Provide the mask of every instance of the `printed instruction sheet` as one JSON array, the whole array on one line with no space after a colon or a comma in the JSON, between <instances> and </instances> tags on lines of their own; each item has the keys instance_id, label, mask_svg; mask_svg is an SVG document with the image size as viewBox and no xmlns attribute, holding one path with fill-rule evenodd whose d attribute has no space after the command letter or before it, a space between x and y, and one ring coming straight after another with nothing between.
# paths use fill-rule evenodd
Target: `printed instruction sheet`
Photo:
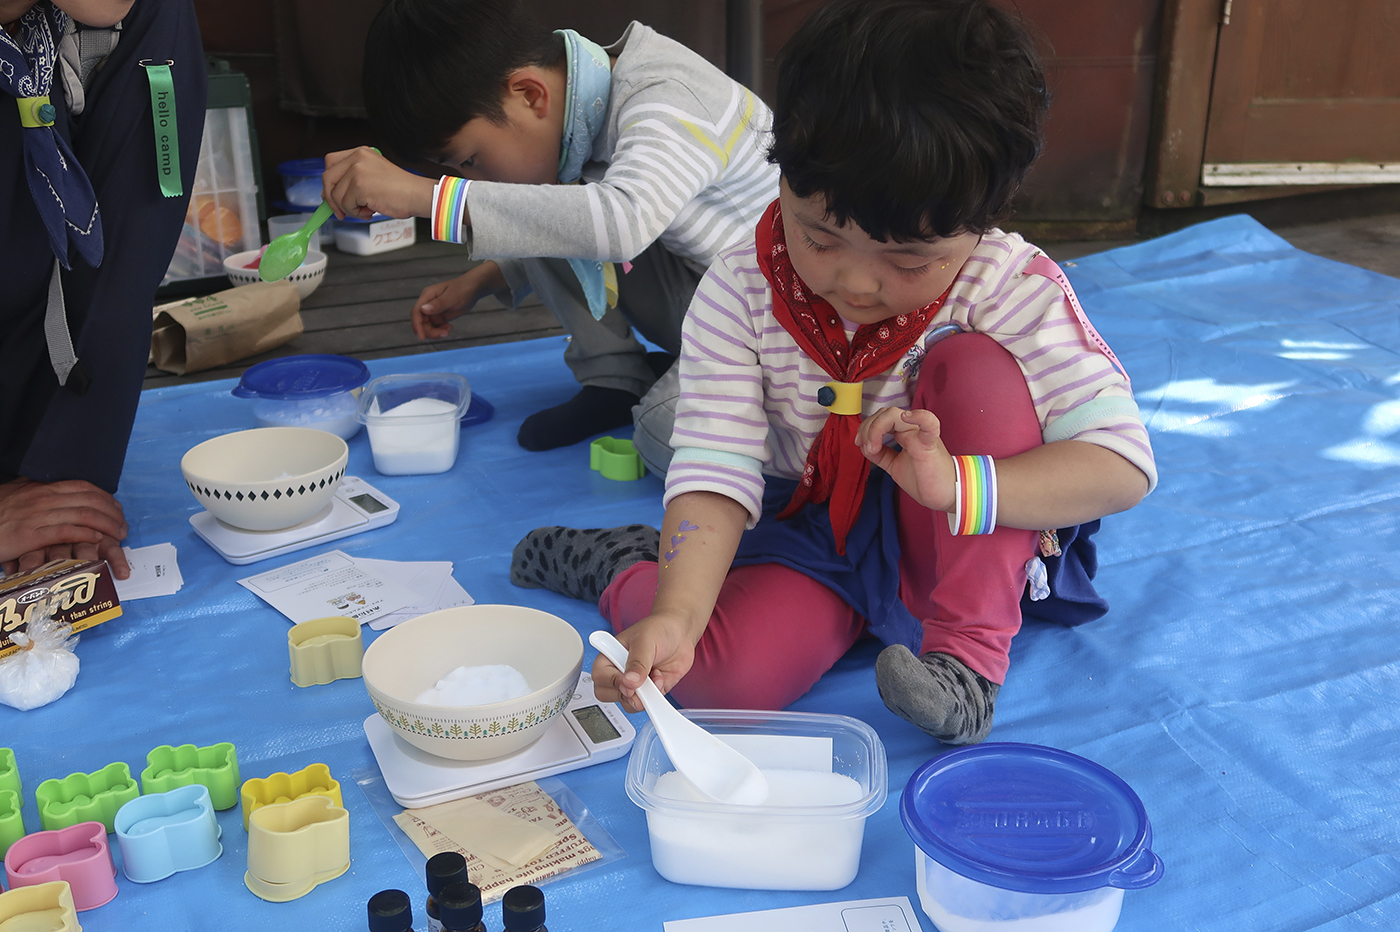
<instances>
[{"instance_id":1,"label":"printed instruction sheet","mask_svg":"<svg viewBox=\"0 0 1400 932\"><path fill-rule=\"evenodd\" d=\"M350 616L363 624L413 604L417 599L413 591L400 583L388 580L358 564L355 559L341 551L334 550L306 560L240 580L239 584L244 586L295 623L330 616Z\"/></svg>"},{"instance_id":2,"label":"printed instruction sheet","mask_svg":"<svg viewBox=\"0 0 1400 932\"><path fill-rule=\"evenodd\" d=\"M920 932L921 925L907 896L850 901L664 922L664 932Z\"/></svg>"}]
</instances>

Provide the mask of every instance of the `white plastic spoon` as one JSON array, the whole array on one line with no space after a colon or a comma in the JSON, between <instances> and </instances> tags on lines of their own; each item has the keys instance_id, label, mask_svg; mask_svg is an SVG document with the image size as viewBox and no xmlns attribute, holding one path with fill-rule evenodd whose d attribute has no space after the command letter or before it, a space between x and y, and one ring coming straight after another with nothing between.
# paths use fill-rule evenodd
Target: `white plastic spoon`
<instances>
[{"instance_id":1,"label":"white plastic spoon","mask_svg":"<svg viewBox=\"0 0 1400 932\"><path fill-rule=\"evenodd\" d=\"M760 770L746 757L680 714L667 700L653 681L647 677L637 693L671 761L679 772L701 792L717 801L737 805L761 805L768 797L768 784ZM626 670L628 650L607 631L592 632L588 641L621 672Z\"/></svg>"}]
</instances>

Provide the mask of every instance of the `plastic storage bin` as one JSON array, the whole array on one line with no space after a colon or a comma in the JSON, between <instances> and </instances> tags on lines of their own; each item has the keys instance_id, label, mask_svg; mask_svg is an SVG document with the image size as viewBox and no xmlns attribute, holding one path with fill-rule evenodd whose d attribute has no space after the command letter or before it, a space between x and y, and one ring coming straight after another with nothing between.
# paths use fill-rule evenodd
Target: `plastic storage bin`
<instances>
[{"instance_id":1,"label":"plastic storage bin","mask_svg":"<svg viewBox=\"0 0 1400 932\"><path fill-rule=\"evenodd\" d=\"M327 431L347 440L359 432L358 397L361 388L369 379L369 372L363 362L350 357L319 354L286 357L263 362L248 368L232 392L236 397L254 399L253 415L259 427L308 427Z\"/></svg>"},{"instance_id":2,"label":"plastic storage bin","mask_svg":"<svg viewBox=\"0 0 1400 932\"><path fill-rule=\"evenodd\" d=\"M383 475L432 474L444 472L453 467L459 447L460 420L470 404L471 390L466 378L450 373L384 375L369 382L359 400L358 418L368 429L376 470Z\"/></svg>"},{"instance_id":3,"label":"plastic storage bin","mask_svg":"<svg viewBox=\"0 0 1400 932\"><path fill-rule=\"evenodd\" d=\"M1151 850L1152 830L1142 802L1125 782L1095 762L1060 750L1027 744L992 743L953 751L925 763L910 779L901 797L900 816L916 847L916 882L922 908L941 932L1110 932L1119 919L1124 890L1146 888L1161 879L1164 866Z\"/></svg>"},{"instance_id":4,"label":"plastic storage bin","mask_svg":"<svg viewBox=\"0 0 1400 932\"><path fill-rule=\"evenodd\" d=\"M859 795L847 802L829 805L786 806L782 805L740 806L699 799L677 799L658 792L658 780L674 768L650 723L643 727L631 752L625 790L634 803L646 810L653 865L661 876L675 883L738 888L784 890L836 890L848 885L858 873L866 817L879 810L886 798L886 755L879 737L867 724L846 716L815 713L695 710L681 713L728 742L765 771L806 771L841 774L856 782Z\"/></svg>"},{"instance_id":5,"label":"plastic storage bin","mask_svg":"<svg viewBox=\"0 0 1400 932\"><path fill-rule=\"evenodd\" d=\"M256 181L246 110L240 106L207 110L195 178L183 229L163 283L220 276L224 274L223 259L238 252L258 249L261 244Z\"/></svg>"}]
</instances>

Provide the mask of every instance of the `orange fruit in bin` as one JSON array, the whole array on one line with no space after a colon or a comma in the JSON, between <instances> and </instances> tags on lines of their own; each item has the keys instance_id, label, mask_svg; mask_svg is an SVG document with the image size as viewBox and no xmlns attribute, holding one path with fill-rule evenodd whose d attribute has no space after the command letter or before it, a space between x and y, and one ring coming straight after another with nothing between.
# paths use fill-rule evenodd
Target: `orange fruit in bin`
<instances>
[{"instance_id":1,"label":"orange fruit in bin","mask_svg":"<svg viewBox=\"0 0 1400 932\"><path fill-rule=\"evenodd\" d=\"M230 207L218 204L214 196L208 195L192 197L185 222L197 225L202 234L210 240L226 248L236 248L243 240L243 229L238 213Z\"/></svg>"}]
</instances>

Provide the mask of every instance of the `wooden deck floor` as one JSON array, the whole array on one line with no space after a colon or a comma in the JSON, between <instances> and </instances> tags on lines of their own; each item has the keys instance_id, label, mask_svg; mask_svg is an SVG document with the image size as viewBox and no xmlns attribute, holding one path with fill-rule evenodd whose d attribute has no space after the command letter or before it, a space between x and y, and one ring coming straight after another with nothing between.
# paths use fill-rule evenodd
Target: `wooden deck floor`
<instances>
[{"instance_id":1,"label":"wooden deck floor","mask_svg":"<svg viewBox=\"0 0 1400 932\"><path fill-rule=\"evenodd\" d=\"M239 376L249 365L274 357L305 353L344 354L365 360L563 334L552 314L533 298L512 311L493 299L486 299L470 312L455 321L451 338L419 343L409 326L408 313L423 287L459 275L474 265L463 247L431 241L421 220L415 246L366 258L329 250L327 276L316 292L301 305L305 334L275 351L233 365L180 377L149 367L146 388ZM1400 213L1298 226L1278 226L1275 231L1300 249L1400 278ZM1126 244L1126 242L1095 242L1047 244L1046 251L1060 262Z\"/></svg>"},{"instance_id":2,"label":"wooden deck floor","mask_svg":"<svg viewBox=\"0 0 1400 932\"><path fill-rule=\"evenodd\" d=\"M267 359L296 354L325 353L348 355L364 360L513 341L564 333L551 313L532 297L513 311L493 298L483 299L472 311L455 320L450 338L419 343L409 324L409 311L423 287L458 276L477 263L469 259L464 247L431 241L420 223L417 243L404 249L372 256L358 256L329 249L326 276L319 288L301 306L305 333L274 351L227 366L179 377L149 366L144 386L150 388L188 382L237 377L249 366Z\"/></svg>"}]
</instances>

